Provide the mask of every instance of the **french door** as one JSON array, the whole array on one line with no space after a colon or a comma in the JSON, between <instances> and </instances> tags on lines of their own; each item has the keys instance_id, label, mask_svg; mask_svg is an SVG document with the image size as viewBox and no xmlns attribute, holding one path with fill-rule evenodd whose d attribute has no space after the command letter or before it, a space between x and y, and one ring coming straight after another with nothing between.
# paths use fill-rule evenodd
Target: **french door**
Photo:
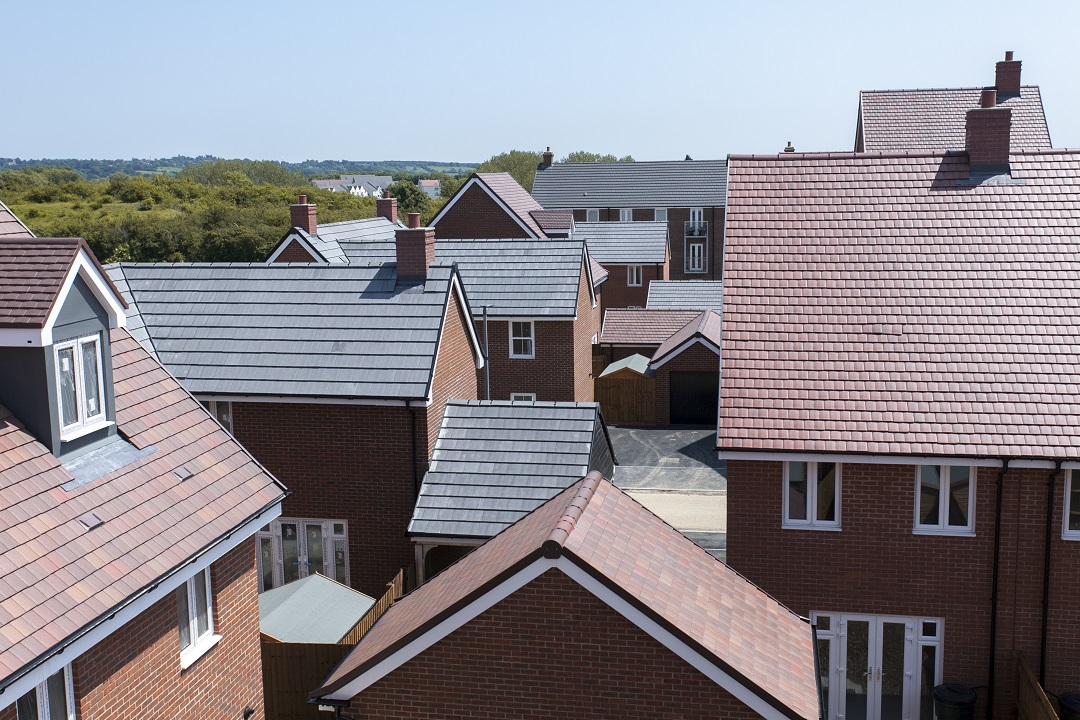
<instances>
[{"instance_id":1,"label":"french door","mask_svg":"<svg viewBox=\"0 0 1080 720\"><path fill-rule=\"evenodd\" d=\"M941 619L855 614L814 613L818 630L819 660L830 720L933 720L932 688L940 683L942 656L942 624Z\"/></svg>"},{"instance_id":2,"label":"french door","mask_svg":"<svg viewBox=\"0 0 1080 720\"><path fill-rule=\"evenodd\" d=\"M317 520L278 518L257 534L259 545L258 561L260 580L260 592L318 573L347 585L349 581L347 549L347 523L343 520Z\"/></svg>"},{"instance_id":3,"label":"french door","mask_svg":"<svg viewBox=\"0 0 1080 720\"><path fill-rule=\"evenodd\" d=\"M687 249L686 263L685 272L705 272L705 244L702 242L687 242Z\"/></svg>"}]
</instances>

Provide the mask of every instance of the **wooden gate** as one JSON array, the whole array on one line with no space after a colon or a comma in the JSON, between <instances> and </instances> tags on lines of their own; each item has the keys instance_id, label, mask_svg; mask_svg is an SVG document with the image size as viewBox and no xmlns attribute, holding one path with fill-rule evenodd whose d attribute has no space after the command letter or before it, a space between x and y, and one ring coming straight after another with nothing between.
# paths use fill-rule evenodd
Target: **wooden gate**
<instances>
[{"instance_id":1,"label":"wooden gate","mask_svg":"<svg viewBox=\"0 0 1080 720\"><path fill-rule=\"evenodd\" d=\"M263 635L261 644L264 692L265 717L269 720L327 720L327 714L320 712L317 706L307 702L308 693L319 687L337 664L352 650L353 646L345 644L287 643L278 642Z\"/></svg>"},{"instance_id":2,"label":"wooden gate","mask_svg":"<svg viewBox=\"0 0 1080 720\"><path fill-rule=\"evenodd\" d=\"M656 421L655 410L655 379L635 373L628 372L609 375L595 380L595 400L600 403L604 419L609 425L654 425Z\"/></svg>"}]
</instances>

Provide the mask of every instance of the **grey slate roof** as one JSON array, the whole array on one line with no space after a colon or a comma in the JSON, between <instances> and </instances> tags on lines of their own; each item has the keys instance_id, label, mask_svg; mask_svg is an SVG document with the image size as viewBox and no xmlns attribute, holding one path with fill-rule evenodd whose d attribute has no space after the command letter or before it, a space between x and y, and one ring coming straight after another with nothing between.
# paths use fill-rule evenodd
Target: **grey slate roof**
<instances>
[{"instance_id":1,"label":"grey slate roof","mask_svg":"<svg viewBox=\"0 0 1080 720\"><path fill-rule=\"evenodd\" d=\"M532 195L545 209L580 208L721 207L725 204L727 175L726 160L688 161L589 163L556 163L545 169L536 171Z\"/></svg>"},{"instance_id":2,"label":"grey slate roof","mask_svg":"<svg viewBox=\"0 0 1080 720\"><path fill-rule=\"evenodd\" d=\"M376 602L372 598L317 573L259 594L260 631L283 642L302 643L336 643L346 635Z\"/></svg>"},{"instance_id":3,"label":"grey slate roof","mask_svg":"<svg viewBox=\"0 0 1080 720\"><path fill-rule=\"evenodd\" d=\"M572 237L585 241L593 258L602 265L620 265L663 264L667 258L667 231L668 227L666 222L597 222L593 223L577 223Z\"/></svg>"},{"instance_id":4,"label":"grey slate roof","mask_svg":"<svg viewBox=\"0 0 1080 720\"><path fill-rule=\"evenodd\" d=\"M722 311L723 295L722 281L671 280L667 281L650 281L646 309L693 309Z\"/></svg>"},{"instance_id":5,"label":"grey slate roof","mask_svg":"<svg viewBox=\"0 0 1080 720\"><path fill-rule=\"evenodd\" d=\"M300 228L292 228L281 244L292 242L291 238L295 235L299 235L308 245L320 255L322 259L331 264L347 264L348 261L343 250L335 240L328 237L324 239L320 234L312 235Z\"/></svg>"},{"instance_id":6,"label":"grey slate roof","mask_svg":"<svg viewBox=\"0 0 1080 720\"><path fill-rule=\"evenodd\" d=\"M395 232L399 226L382 217L323 224L318 225L318 236L320 241L328 244L332 243L341 249L342 257L341 262L349 262L357 264L367 264L371 262L378 262L387 257L394 258L395 252Z\"/></svg>"},{"instance_id":7,"label":"grey slate roof","mask_svg":"<svg viewBox=\"0 0 1080 720\"><path fill-rule=\"evenodd\" d=\"M407 533L412 536L475 538L491 537L567 488L593 469L607 476L612 474L615 458L597 403L478 401L449 400L446 407L429 470L425 476Z\"/></svg>"},{"instance_id":8,"label":"grey slate roof","mask_svg":"<svg viewBox=\"0 0 1080 720\"><path fill-rule=\"evenodd\" d=\"M288 396L389 399L421 399L427 396L453 272L452 267L432 266L426 285L397 286L395 266L324 266L285 264L124 264L109 266L109 277L124 282L120 289L133 308L137 307L145 333L163 364L192 394Z\"/></svg>"}]
</instances>

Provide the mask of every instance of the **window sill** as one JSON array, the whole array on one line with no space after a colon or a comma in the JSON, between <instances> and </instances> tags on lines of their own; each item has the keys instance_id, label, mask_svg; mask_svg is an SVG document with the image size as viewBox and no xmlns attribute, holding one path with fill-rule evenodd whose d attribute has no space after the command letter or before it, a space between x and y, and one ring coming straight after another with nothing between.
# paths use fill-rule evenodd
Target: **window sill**
<instances>
[{"instance_id":1,"label":"window sill","mask_svg":"<svg viewBox=\"0 0 1080 720\"><path fill-rule=\"evenodd\" d=\"M114 421L103 420L90 425L74 428L70 430L61 432L60 438L62 442L67 442L84 436L108 427L115 425Z\"/></svg>"},{"instance_id":2,"label":"window sill","mask_svg":"<svg viewBox=\"0 0 1080 720\"><path fill-rule=\"evenodd\" d=\"M1080 532L1073 531L1069 532L1063 532L1060 539L1067 541L1080 541Z\"/></svg>"},{"instance_id":3,"label":"window sill","mask_svg":"<svg viewBox=\"0 0 1080 720\"><path fill-rule=\"evenodd\" d=\"M217 634L211 634L200 639L197 643L190 646L180 653L180 658L181 670L185 670L190 667L218 643L223 637Z\"/></svg>"},{"instance_id":4,"label":"window sill","mask_svg":"<svg viewBox=\"0 0 1080 720\"><path fill-rule=\"evenodd\" d=\"M912 532L916 535L941 536L962 537L976 537L975 531L971 529L961 528L950 528L946 529L930 528L915 528Z\"/></svg>"},{"instance_id":5,"label":"window sill","mask_svg":"<svg viewBox=\"0 0 1080 720\"><path fill-rule=\"evenodd\" d=\"M511 354L509 359L535 359L535 355L517 355Z\"/></svg>"},{"instance_id":6,"label":"window sill","mask_svg":"<svg viewBox=\"0 0 1080 720\"><path fill-rule=\"evenodd\" d=\"M816 531L839 532L843 529L838 525L822 525L800 524L782 523L782 529L787 530L807 530Z\"/></svg>"}]
</instances>

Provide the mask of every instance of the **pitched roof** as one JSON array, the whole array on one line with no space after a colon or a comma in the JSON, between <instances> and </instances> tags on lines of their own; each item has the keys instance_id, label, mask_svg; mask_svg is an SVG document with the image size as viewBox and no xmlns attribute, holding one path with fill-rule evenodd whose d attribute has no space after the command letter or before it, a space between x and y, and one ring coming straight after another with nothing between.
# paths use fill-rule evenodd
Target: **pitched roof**
<instances>
[{"instance_id":1,"label":"pitched roof","mask_svg":"<svg viewBox=\"0 0 1080 720\"><path fill-rule=\"evenodd\" d=\"M649 358L639 354L634 354L610 364L600 373L599 377L604 377L618 372L622 370L627 369L641 375L651 376L652 372L649 368Z\"/></svg>"},{"instance_id":2,"label":"pitched roof","mask_svg":"<svg viewBox=\"0 0 1080 720\"><path fill-rule=\"evenodd\" d=\"M721 336L721 315L711 310L706 310L663 342L651 358L651 366L656 367L680 352L691 344L701 340L708 346L717 350L720 348Z\"/></svg>"},{"instance_id":3,"label":"pitched roof","mask_svg":"<svg viewBox=\"0 0 1080 720\"><path fill-rule=\"evenodd\" d=\"M659 309L670 310L674 309L721 310L723 303L723 281L691 280L652 280L649 285L649 291L646 305L647 309Z\"/></svg>"},{"instance_id":4,"label":"pitched roof","mask_svg":"<svg viewBox=\"0 0 1080 720\"><path fill-rule=\"evenodd\" d=\"M282 642L291 643L337 643L348 634L375 603L373 598L316 573L282 586L260 593L258 599L261 632Z\"/></svg>"},{"instance_id":5,"label":"pitched roof","mask_svg":"<svg viewBox=\"0 0 1080 720\"><path fill-rule=\"evenodd\" d=\"M597 403L481 401L449 400L446 407L428 472L425 476L408 531L411 536L489 538L594 470L611 476L615 456Z\"/></svg>"},{"instance_id":6,"label":"pitched roof","mask_svg":"<svg viewBox=\"0 0 1080 720\"><path fill-rule=\"evenodd\" d=\"M437 187L440 185L440 181L437 179L419 179L418 184L421 187Z\"/></svg>"},{"instance_id":7,"label":"pitched roof","mask_svg":"<svg viewBox=\"0 0 1080 720\"><path fill-rule=\"evenodd\" d=\"M566 237L574 226L573 211L568 209L555 209L551 210L540 209L530 211L530 214L546 235L551 236L556 235Z\"/></svg>"},{"instance_id":8,"label":"pitched roof","mask_svg":"<svg viewBox=\"0 0 1080 720\"><path fill-rule=\"evenodd\" d=\"M727 168L725 160L687 161L589 163L556 163L545 169L536 171L532 195L544 208L578 208L721 207L725 204Z\"/></svg>"},{"instance_id":9,"label":"pitched roof","mask_svg":"<svg viewBox=\"0 0 1080 720\"><path fill-rule=\"evenodd\" d=\"M574 237L585 241L592 256L602 265L629 265L662 264L667 261L667 249L668 227L666 222L594 222L592 223L576 223L574 231Z\"/></svg>"},{"instance_id":10,"label":"pitched roof","mask_svg":"<svg viewBox=\"0 0 1080 720\"><path fill-rule=\"evenodd\" d=\"M912 151L940 152L965 149L966 111L979 107L982 88L959 88L953 89L866 91L860 93L860 121L862 150L867 152ZM998 106L1012 109L1010 146L1014 150L1048 149L1052 147L1038 86L1024 86L1019 95L1010 97L999 93Z\"/></svg>"},{"instance_id":11,"label":"pitched roof","mask_svg":"<svg viewBox=\"0 0 1080 720\"><path fill-rule=\"evenodd\" d=\"M480 181L504 203L516 217L532 231L539 238L547 237L537 220L533 217L532 212L545 209L508 173L502 171L492 173L474 173L473 177ZM466 182L458 192L463 193L468 185ZM453 198L447 204L447 208L453 203ZM437 221L432 221L433 227Z\"/></svg>"},{"instance_id":12,"label":"pitched roof","mask_svg":"<svg viewBox=\"0 0 1080 720\"><path fill-rule=\"evenodd\" d=\"M1080 338L1074 310L1080 304L1078 238L1080 234L1080 151L1029 151L1010 155L1011 177L972 182L965 153L868 155L839 154L732 157L725 264L724 337L718 441L721 447L814 452L1080 458L1080 357L1071 351Z\"/></svg>"},{"instance_id":13,"label":"pitched roof","mask_svg":"<svg viewBox=\"0 0 1080 720\"><path fill-rule=\"evenodd\" d=\"M5 539L0 558L0 688L15 681L51 651L69 643L127 603L155 590L159 583L282 499L285 491L124 329L113 329L111 339L117 429L140 452L133 462L89 483L61 489L74 478L7 409L0 405L0 534ZM77 518L92 511L103 523L88 530ZM192 475L183 481L173 471L184 466Z\"/></svg>"},{"instance_id":14,"label":"pitched roof","mask_svg":"<svg viewBox=\"0 0 1080 720\"><path fill-rule=\"evenodd\" d=\"M634 345L660 345L677 331L701 315L701 310L666 310L631 308L609 308L605 312L599 344Z\"/></svg>"},{"instance_id":15,"label":"pitched roof","mask_svg":"<svg viewBox=\"0 0 1080 720\"><path fill-rule=\"evenodd\" d=\"M594 288L609 278L609 271L601 265L590 255L589 257L590 265Z\"/></svg>"},{"instance_id":16,"label":"pitched roof","mask_svg":"<svg viewBox=\"0 0 1080 720\"><path fill-rule=\"evenodd\" d=\"M84 261L94 267L104 282L110 286L118 298L119 294L83 239L75 238L48 238L18 237L13 235L0 237L0 328L43 328L62 290L65 280L81 255Z\"/></svg>"},{"instance_id":17,"label":"pitched roof","mask_svg":"<svg viewBox=\"0 0 1080 720\"><path fill-rule=\"evenodd\" d=\"M455 272L450 266L431 266L427 283L414 286L398 285L395 266L317 266L289 264L123 264L110 266L109 273L126 281L125 294L133 299L158 357L192 393L212 395L246 395L386 399L421 399L427 397L450 292L454 292Z\"/></svg>"},{"instance_id":18,"label":"pitched roof","mask_svg":"<svg viewBox=\"0 0 1080 720\"><path fill-rule=\"evenodd\" d=\"M515 574L541 572L554 566L576 580L585 573L603 588L604 596L624 601L682 642L711 666L728 675L780 715L817 720L819 703L810 626L734 571L676 531L596 473L591 473L393 605L312 695L350 697L378 678L360 676L442 621L464 623L469 617L450 618ZM389 668L385 662L378 672L385 674L409 658L399 656Z\"/></svg>"},{"instance_id":19,"label":"pitched roof","mask_svg":"<svg viewBox=\"0 0 1080 720\"><path fill-rule=\"evenodd\" d=\"M400 226L381 216L377 217L323 224L318 225L318 241L330 247L337 247L341 254L341 259L328 261L365 264L387 256L394 257L396 250L395 241L396 231Z\"/></svg>"},{"instance_id":20,"label":"pitched roof","mask_svg":"<svg viewBox=\"0 0 1080 720\"><path fill-rule=\"evenodd\" d=\"M0 202L0 237L34 237L33 232L2 202Z\"/></svg>"}]
</instances>

